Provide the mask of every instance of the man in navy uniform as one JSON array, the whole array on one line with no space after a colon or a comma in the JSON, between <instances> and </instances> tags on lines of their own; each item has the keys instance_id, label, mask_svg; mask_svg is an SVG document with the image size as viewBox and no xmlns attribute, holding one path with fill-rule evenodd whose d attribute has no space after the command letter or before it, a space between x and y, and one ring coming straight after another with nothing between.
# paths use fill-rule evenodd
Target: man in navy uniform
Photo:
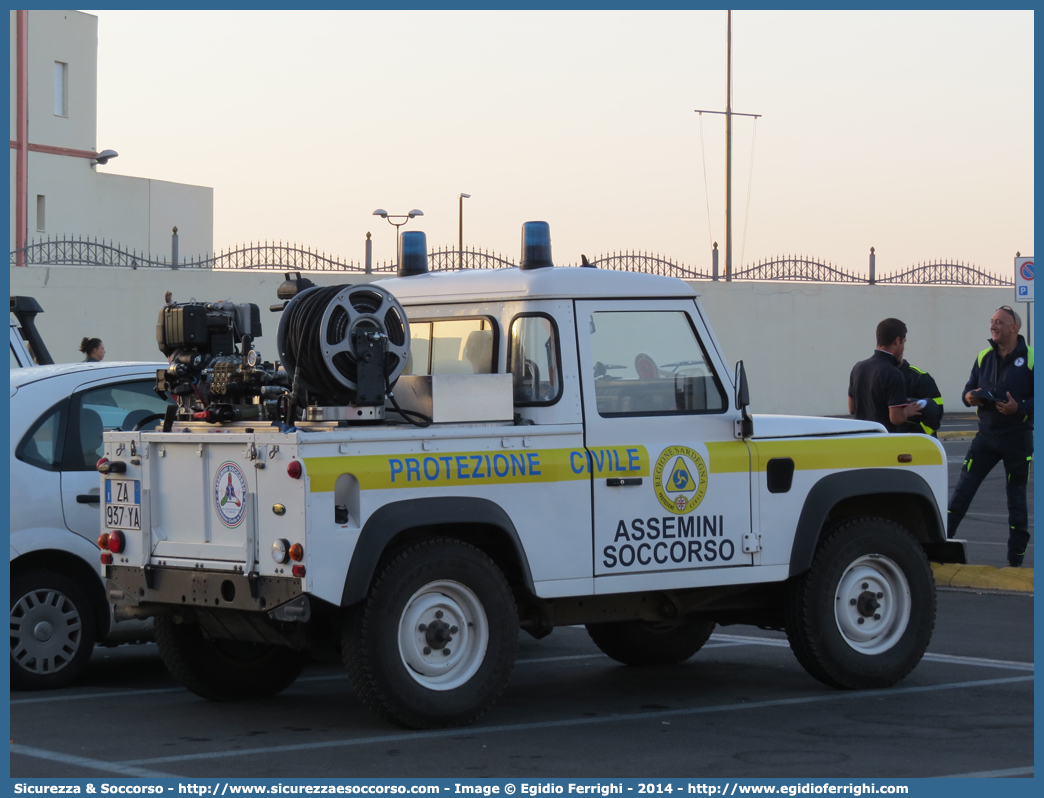
<instances>
[{"instance_id":1,"label":"man in navy uniform","mask_svg":"<svg viewBox=\"0 0 1044 798\"><path fill-rule=\"evenodd\" d=\"M953 538L980 484L997 463L1002 461L1006 475L1009 532L1007 559L1009 567L1021 567L1029 540L1027 501L1027 483L1033 452L1033 351L1019 334L1021 319L1016 311L1006 305L995 310L990 323L990 346L978 354L963 394L964 405L977 407L979 430L971 445L949 506L948 521L948 537Z\"/></svg>"},{"instance_id":2,"label":"man in navy uniform","mask_svg":"<svg viewBox=\"0 0 1044 798\"><path fill-rule=\"evenodd\" d=\"M856 364L852 369L848 394L849 412L859 419L873 421L883 424L889 432L896 432L904 422L920 414L922 408L916 403L908 402L904 378L899 368L903 360L907 328L903 322L894 318L887 318L879 323L876 330L877 347L871 357Z\"/></svg>"}]
</instances>

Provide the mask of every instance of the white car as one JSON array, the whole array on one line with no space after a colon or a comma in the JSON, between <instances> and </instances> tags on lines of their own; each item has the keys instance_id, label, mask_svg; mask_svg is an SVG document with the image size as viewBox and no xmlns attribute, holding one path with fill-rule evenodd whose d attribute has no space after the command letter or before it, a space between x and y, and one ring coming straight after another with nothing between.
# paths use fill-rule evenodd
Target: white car
<instances>
[{"instance_id":1,"label":"white car","mask_svg":"<svg viewBox=\"0 0 1044 798\"><path fill-rule=\"evenodd\" d=\"M100 574L100 479L95 467L103 449L102 432L117 429L129 430L151 417L144 427L158 422L168 403L154 392L157 369L166 367L166 363L99 362L11 368L10 405L10 476L11 688L21 690L55 688L69 684L85 669L95 643L114 644L146 638L151 629L140 621L114 623Z\"/></svg>"}]
</instances>

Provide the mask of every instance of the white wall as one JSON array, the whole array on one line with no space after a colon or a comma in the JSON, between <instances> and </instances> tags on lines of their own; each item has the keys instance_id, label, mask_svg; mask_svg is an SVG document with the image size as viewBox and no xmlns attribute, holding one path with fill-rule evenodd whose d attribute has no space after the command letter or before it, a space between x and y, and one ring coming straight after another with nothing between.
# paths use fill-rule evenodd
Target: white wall
<instances>
[{"instance_id":1,"label":"white wall","mask_svg":"<svg viewBox=\"0 0 1044 798\"><path fill-rule=\"evenodd\" d=\"M989 318L998 305L1012 302L1012 288L903 287L777 283L693 283L729 362L745 361L754 412L841 415L847 412L847 382L852 365L873 352L877 322L892 315L908 324L907 360L934 375L942 391L947 411L966 411L959 397L976 354L987 345ZM83 335L104 339L109 359L161 359L155 340L155 323L166 290L172 290L175 300L254 302L262 308L263 335L257 345L264 357L276 360L276 333L279 317L266 309L277 302L275 291L284 278L282 272L214 272L203 270L49 267L11 268L11 293L33 295L45 309L37 323L52 355L58 362L83 360L76 348ZM318 284L330 285L361 281L360 275L321 273L307 275Z\"/></svg>"}]
</instances>

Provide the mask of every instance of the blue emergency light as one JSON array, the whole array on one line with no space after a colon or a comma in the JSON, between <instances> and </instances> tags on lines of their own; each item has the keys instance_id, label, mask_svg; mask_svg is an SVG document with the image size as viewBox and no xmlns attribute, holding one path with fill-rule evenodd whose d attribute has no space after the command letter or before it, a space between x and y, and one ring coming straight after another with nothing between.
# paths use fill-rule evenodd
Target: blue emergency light
<instances>
[{"instance_id":1,"label":"blue emergency light","mask_svg":"<svg viewBox=\"0 0 1044 798\"><path fill-rule=\"evenodd\" d=\"M550 231L548 223L543 221L531 221L523 223L522 230L522 252L520 269L525 270L552 267Z\"/></svg>"},{"instance_id":2,"label":"blue emergency light","mask_svg":"<svg viewBox=\"0 0 1044 798\"><path fill-rule=\"evenodd\" d=\"M407 231L400 234L397 276L402 277L429 273L427 254L426 235L421 231Z\"/></svg>"}]
</instances>

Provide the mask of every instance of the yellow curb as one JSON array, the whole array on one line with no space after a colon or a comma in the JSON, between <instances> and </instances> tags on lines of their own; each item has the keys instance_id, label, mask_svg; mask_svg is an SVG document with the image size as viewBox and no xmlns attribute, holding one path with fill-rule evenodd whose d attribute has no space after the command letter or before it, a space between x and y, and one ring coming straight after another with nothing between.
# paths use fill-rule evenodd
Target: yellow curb
<instances>
[{"instance_id":1,"label":"yellow curb","mask_svg":"<svg viewBox=\"0 0 1044 798\"><path fill-rule=\"evenodd\" d=\"M936 583L941 586L976 588L1028 592L1034 592L1034 575L1033 568L996 568L991 566L931 563Z\"/></svg>"}]
</instances>

